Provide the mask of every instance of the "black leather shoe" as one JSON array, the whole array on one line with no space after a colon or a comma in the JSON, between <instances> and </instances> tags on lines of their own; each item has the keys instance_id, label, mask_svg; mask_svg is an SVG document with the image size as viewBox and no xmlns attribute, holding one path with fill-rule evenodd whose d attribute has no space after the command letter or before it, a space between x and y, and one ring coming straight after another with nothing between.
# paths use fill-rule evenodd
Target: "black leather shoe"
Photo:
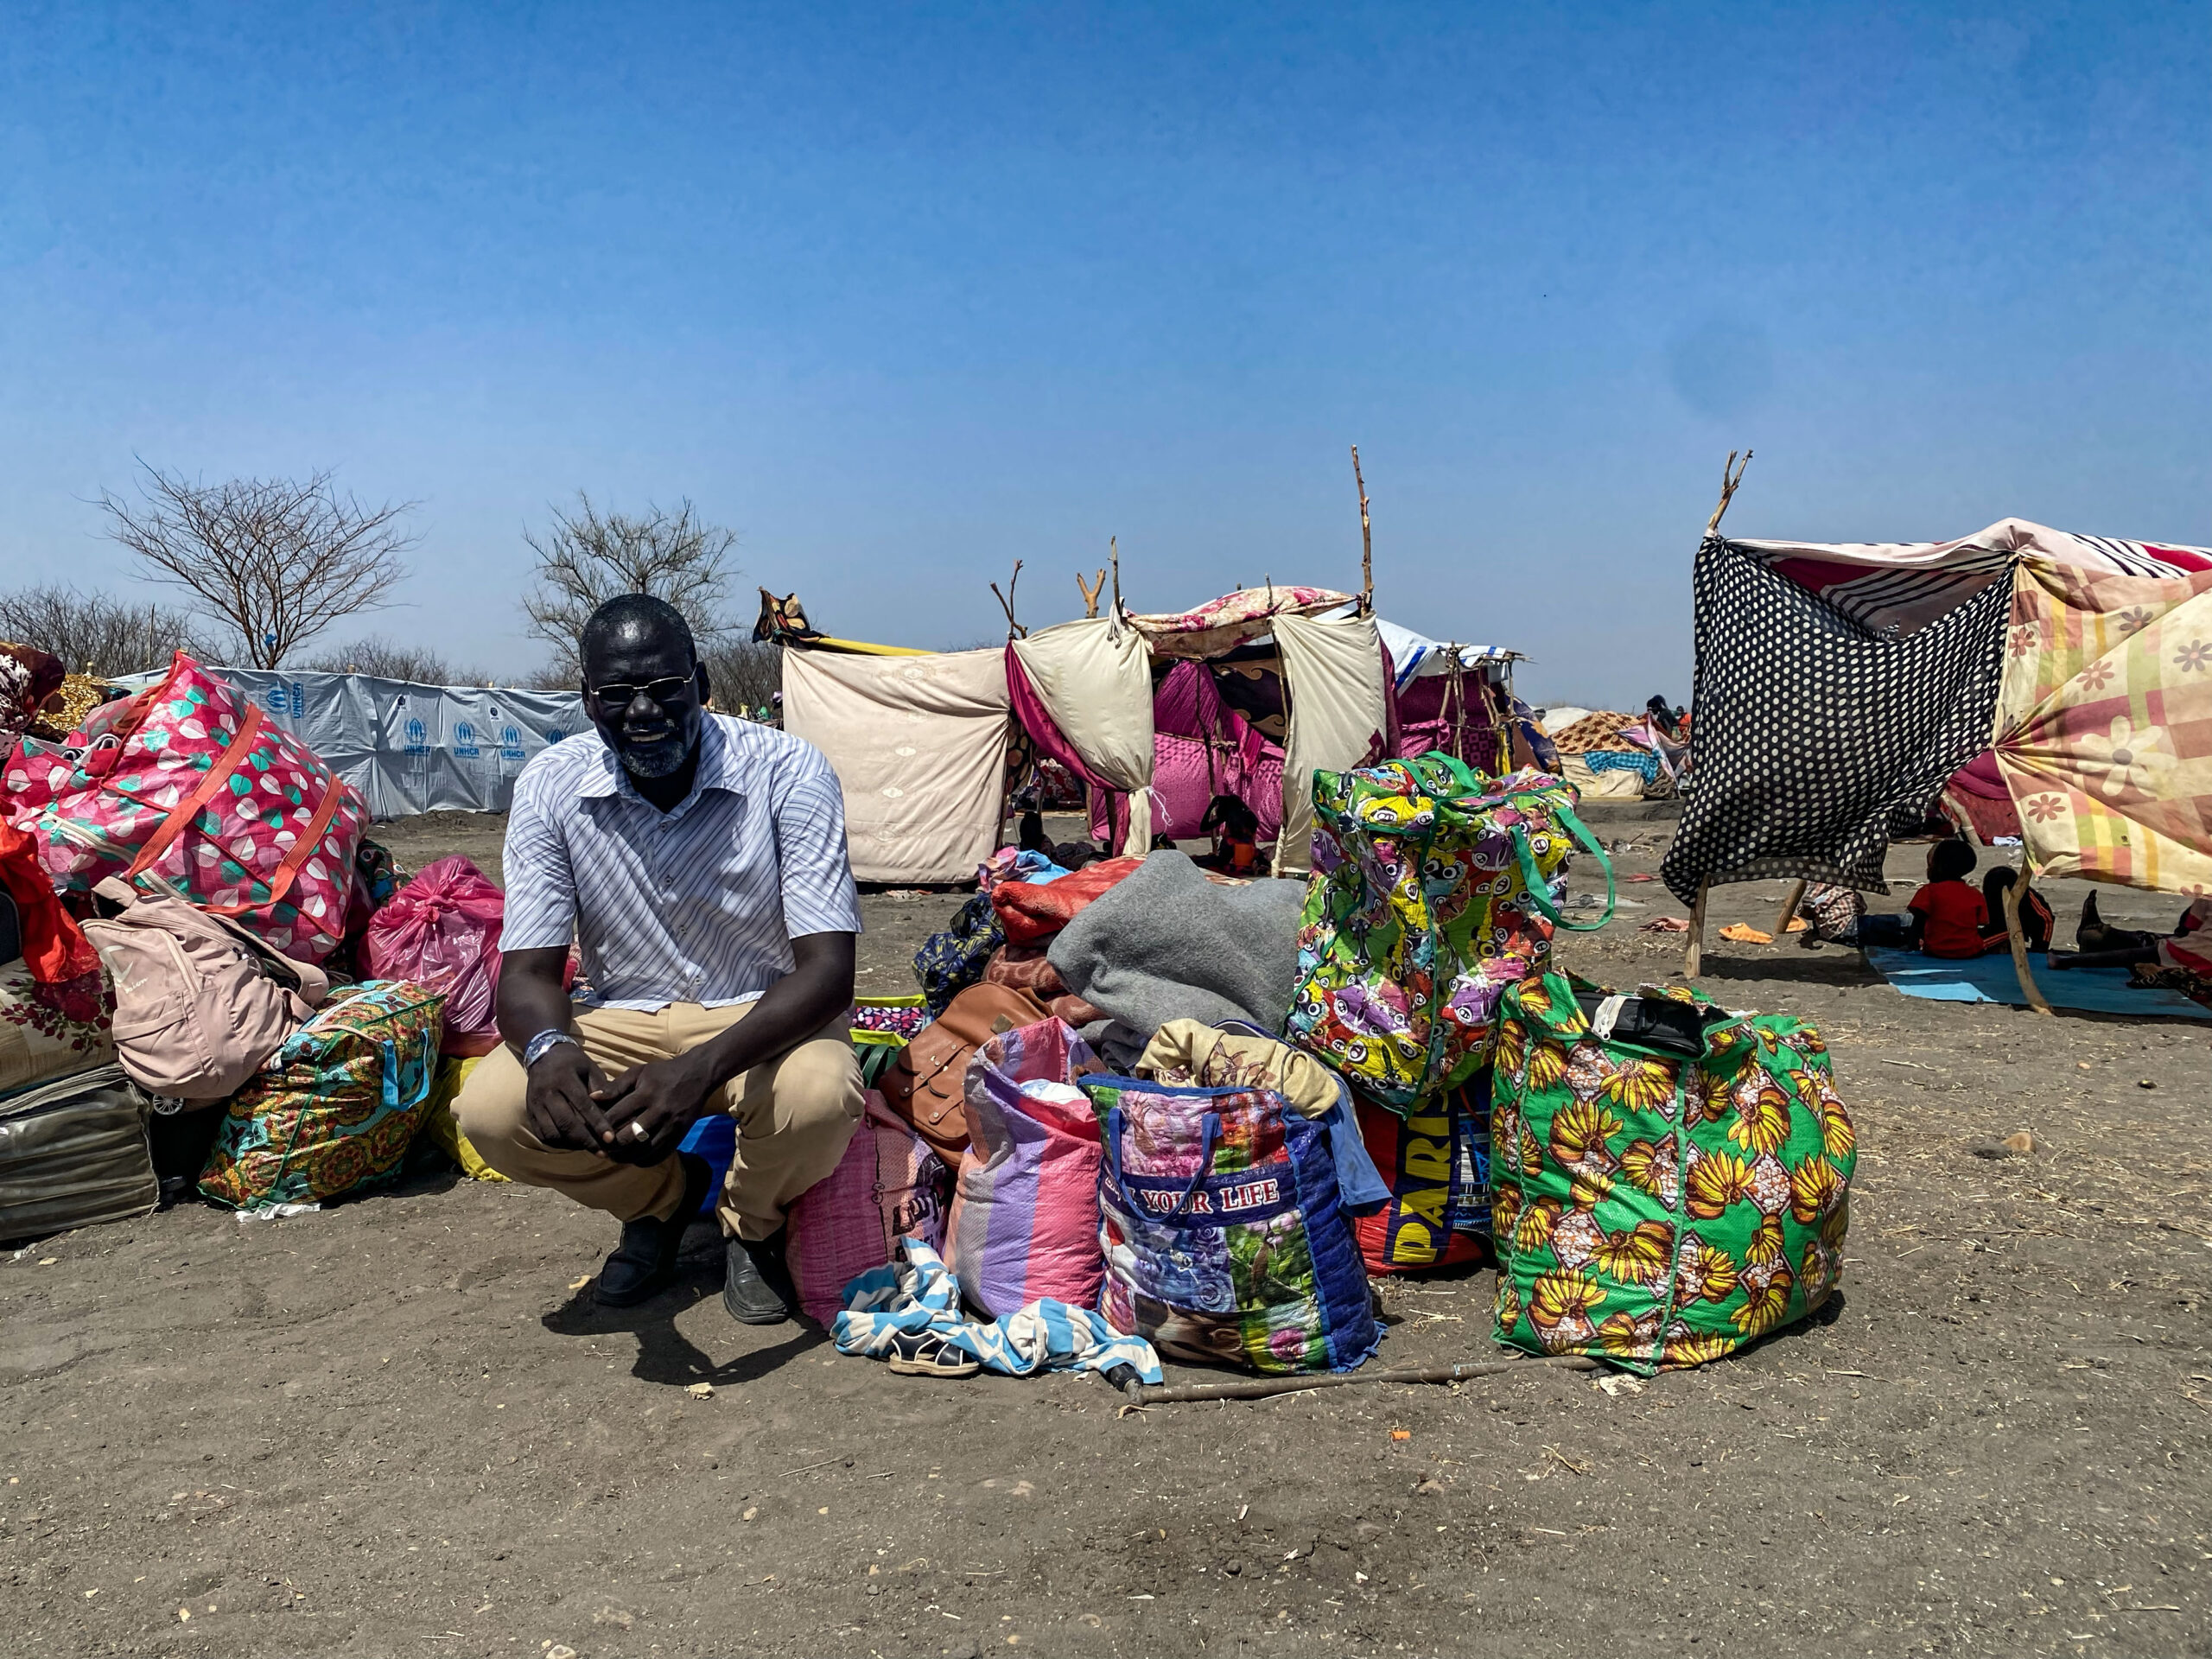
<instances>
[{"instance_id":1,"label":"black leather shoe","mask_svg":"<svg viewBox=\"0 0 2212 1659\"><path fill-rule=\"evenodd\" d=\"M733 1319L750 1325L772 1325L789 1319L797 1297L785 1257L786 1231L780 1230L766 1240L747 1241L734 1237L728 1240L726 1276L721 1300Z\"/></svg>"},{"instance_id":2,"label":"black leather shoe","mask_svg":"<svg viewBox=\"0 0 2212 1659\"><path fill-rule=\"evenodd\" d=\"M596 1300L602 1306L626 1307L647 1300L673 1282L683 1235L706 1195L712 1172L704 1159L691 1154L678 1154L686 1182L678 1209L665 1222L645 1217L625 1224L617 1249L606 1259L597 1282Z\"/></svg>"}]
</instances>

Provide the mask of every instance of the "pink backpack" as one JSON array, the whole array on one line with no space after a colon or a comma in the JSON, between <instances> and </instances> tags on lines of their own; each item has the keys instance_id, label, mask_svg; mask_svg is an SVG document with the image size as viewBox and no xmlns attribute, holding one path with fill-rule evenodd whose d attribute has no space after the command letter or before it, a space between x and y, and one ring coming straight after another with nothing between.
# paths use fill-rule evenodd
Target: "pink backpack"
<instances>
[{"instance_id":1,"label":"pink backpack","mask_svg":"<svg viewBox=\"0 0 2212 1659\"><path fill-rule=\"evenodd\" d=\"M67 747L77 755L67 779L55 782L50 764L34 768L16 756L8 770L46 774L26 781L54 791L32 825L50 879L63 895L86 893L107 877L156 874L203 912L236 918L277 951L302 962L320 963L342 939L354 855L367 814L360 800L309 748L181 652L162 680L131 698L98 708Z\"/></svg>"},{"instance_id":2,"label":"pink backpack","mask_svg":"<svg viewBox=\"0 0 2212 1659\"><path fill-rule=\"evenodd\" d=\"M95 889L99 896L124 907L119 916L81 924L113 984L117 1004L111 1029L118 1059L131 1079L153 1094L204 1103L227 1099L258 1072L272 1053L309 1020L329 990L321 969L281 956L231 919L196 909L175 893L144 897L119 880L109 877Z\"/></svg>"}]
</instances>

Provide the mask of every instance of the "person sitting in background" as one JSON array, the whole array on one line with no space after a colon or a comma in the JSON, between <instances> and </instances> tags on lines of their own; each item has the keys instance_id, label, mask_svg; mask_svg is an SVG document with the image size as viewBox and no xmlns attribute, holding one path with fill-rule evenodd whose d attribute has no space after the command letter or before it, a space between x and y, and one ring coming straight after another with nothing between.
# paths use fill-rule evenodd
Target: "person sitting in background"
<instances>
[{"instance_id":1,"label":"person sitting in background","mask_svg":"<svg viewBox=\"0 0 2212 1659\"><path fill-rule=\"evenodd\" d=\"M2113 927L2102 921L2094 893L2087 897L2078 927L2075 952L2051 952L2049 963L2053 969L2087 968L2154 963L2202 973L2207 969L2198 964L2212 957L2212 935L2203 931L2212 921L2212 898L2196 897L2168 934Z\"/></svg>"},{"instance_id":2,"label":"person sitting in background","mask_svg":"<svg viewBox=\"0 0 2212 1659\"><path fill-rule=\"evenodd\" d=\"M580 641L585 708L594 729L543 750L518 776L505 843L506 891L497 1016L505 1046L484 1057L459 1094L461 1128L488 1165L515 1181L552 1188L622 1223L620 1242L598 1275L597 1301L613 1307L641 1303L674 1280L683 1230L709 1193L709 1166L679 1147L694 1122L713 1111L737 1119L736 1152L718 1206L728 1243L723 1304L736 1320L766 1325L788 1318L793 1297L782 1250L785 1207L836 1166L862 1115L864 1093L849 1032L860 918L838 781L823 753L795 736L705 709L711 686L683 618L663 601L634 593L607 601L587 621ZM571 940L580 943L588 995L572 1002L563 976Z\"/></svg>"},{"instance_id":3,"label":"person sitting in background","mask_svg":"<svg viewBox=\"0 0 2212 1659\"><path fill-rule=\"evenodd\" d=\"M1258 847L1259 823L1251 808L1238 797L1225 793L1214 795L1201 822L1201 830L1212 837L1212 850L1195 861L1200 867L1223 874L1247 877L1266 874Z\"/></svg>"},{"instance_id":4,"label":"person sitting in background","mask_svg":"<svg viewBox=\"0 0 2212 1659\"><path fill-rule=\"evenodd\" d=\"M2004 894L2018 881L2018 874L2007 865L1991 870L1985 877L1982 887L1986 914L1983 932L1986 950L2010 949L2010 937L2004 918ZM2019 918L2025 945L2031 951L2047 951L2052 941L2056 921L2050 906L2031 885L2020 884Z\"/></svg>"},{"instance_id":5,"label":"person sitting in background","mask_svg":"<svg viewBox=\"0 0 2212 1659\"><path fill-rule=\"evenodd\" d=\"M1918 949L1924 955L1947 959L1979 957L1985 950L1989 908L1983 895L1966 881L1978 861L1974 848L1965 841L1955 838L1937 842L1929 852L1926 883L1914 893L1905 916L1868 915L1859 925L1860 944Z\"/></svg>"}]
</instances>

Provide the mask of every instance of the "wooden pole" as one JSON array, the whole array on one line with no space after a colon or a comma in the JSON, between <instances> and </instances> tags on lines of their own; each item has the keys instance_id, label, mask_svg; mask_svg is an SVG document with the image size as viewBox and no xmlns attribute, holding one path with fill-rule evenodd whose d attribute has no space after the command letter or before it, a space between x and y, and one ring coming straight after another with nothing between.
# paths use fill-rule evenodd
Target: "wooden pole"
<instances>
[{"instance_id":1,"label":"wooden pole","mask_svg":"<svg viewBox=\"0 0 2212 1659\"><path fill-rule=\"evenodd\" d=\"M1106 573L1103 568L1096 572L1094 581L1086 584L1079 570L1076 575L1076 579L1085 604L1085 620L1095 620L1098 614L1098 601L1105 583Z\"/></svg>"},{"instance_id":2,"label":"wooden pole","mask_svg":"<svg viewBox=\"0 0 2212 1659\"><path fill-rule=\"evenodd\" d=\"M1724 481L1719 499L1706 528L1706 535L1709 537L1717 533L1718 526L1741 481L1744 471L1751 457L1752 451L1747 447L1742 453L1741 461L1738 465L1737 452L1732 450L1724 466Z\"/></svg>"},{"instance_id":3,"label":"wooden pole","mask_svg":"<svg viewBox=\"0 0 2212 1659\"><path fill-rule=\"evenodd\" d=\"M1700 971L1709 882L1701 879L1693 909L1682 970L1687 977L1695 978Z\"/></svg>"},{"instance_id":4,"label":"wooden pole","mask_svg":"<svg viewBox=\"0 0 2212 1659\"><path fill-rule=\"evenodd\" d=\"M1357 492L1363 539L1363 587L1360 609L1363 615L1372 614L1372 558L1370 501L1364 488L1357 445L1352 444L1351 449Z\"/></svg>"},{"instance_id":5,"label":"wooden pole","mask_svg":"<svg viewBox=\"0 0 2212 1659\"><path fill-rule=\"evenodd\" d=\"M1806 880L1801 879L1794 883L1784 900L1772 930L1777 943L1783 941L1789 930L1789 925L1796 916L1808 884Z\"/></svg>"},{"instance_id":6,"label":"wooden pole","mask_svg":"<svg viewBox=\"0 0 2212 1659\"><path fill-rule=\"evenodd\" d=\"M1148 1385L1133 1382L1124 1385L1123 1393L1136 1405L1240 1399L1255 1399L1332 1388L1373 1384L1446 1383L1495 1376L1524 1372L1537 1368L1586 1370L1599 1369L1599 1362L1583 1355L1560 1355L1503 1361L1468 1362L1452 1364L1251 1379L1217 1383Z\"/></svg>"},{"instance_id":7,"label":"wooden pole","mask_svg":"<svg viewBox=\"0 0 2212 1659\"><path fill-rule=\"evenodd\" d=\"M2027 873L2024 864L2015 880L2005 888L2004 909L2012 956L2020 983L2030 1007L2044 1015L2052 1015L2054 1012L2034 978L2030 963L2029 953L2019 916L2021 891L2026 883Z\"/></svg>"}]
</instances>

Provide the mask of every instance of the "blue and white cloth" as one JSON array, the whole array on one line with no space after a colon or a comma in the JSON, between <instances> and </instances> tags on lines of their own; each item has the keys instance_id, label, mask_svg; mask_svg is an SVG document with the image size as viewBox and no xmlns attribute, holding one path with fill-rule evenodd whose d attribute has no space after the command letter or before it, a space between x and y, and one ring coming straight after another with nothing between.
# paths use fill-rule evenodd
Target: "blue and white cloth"
<instances>
[{"instance_id":1,"label":"blue and white cloth","mask_svg":"<svg viewBox=\"0 0 2212 1659\"><path fill-rule=\"evenodd\" d=\"M505 909L500 946L506 951L582 944L585 1005L654 1012L677 1001L720 1007L754 1001L796 966L791 939L823 932L859 933L861 923L848 850L842 787L825 757L805 741L762 725L712 713L704 715L694 789L666 815L642 798L595 729L567 740L533 758L518 777L505 843Z\"/></svg>"},{"instance_id":2,"label":"blue and white cloth","mask_svg":"<svg viewBox=\"0 0 2212 1659\"><path fill-rule=\"evenodd\" d=\"M936 1251L917 1237L901 1237L893 1262L858 1275L843 1288L845 1308L832 1320L831 1335L841 1354L887 1358L898 1338L932 1333L993 1371L1021 1377L1046 1370L1106 1370L1126 1363L1146 1385L1160 1384L1163 1376L1157 1354L1148 1340L1117 1332L1100 1313L1048 1299L1032 1300L1004 1318L987 1322L969 1319L962 1310L959 1281Z\"/></svg>"}]
</instances>

